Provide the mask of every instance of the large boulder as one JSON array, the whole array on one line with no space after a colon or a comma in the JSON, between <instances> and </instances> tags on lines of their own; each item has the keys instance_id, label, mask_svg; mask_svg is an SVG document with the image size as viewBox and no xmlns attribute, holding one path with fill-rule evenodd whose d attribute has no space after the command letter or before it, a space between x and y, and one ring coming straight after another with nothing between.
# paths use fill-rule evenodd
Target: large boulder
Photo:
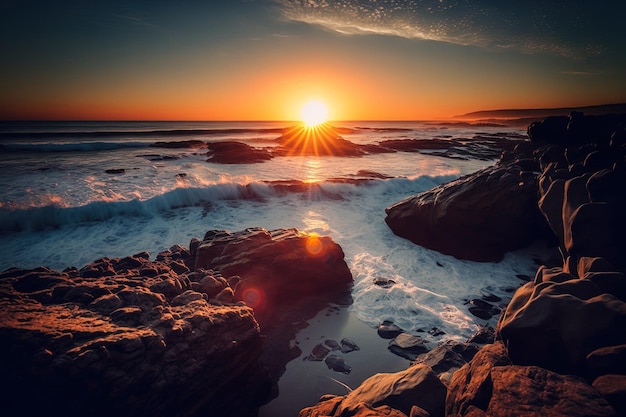
<instances>
[{"instance_id":1,"label":"large boulder","mask_svg":"<svg viewBox=\"0 0 626 417\"><path fill-rule=\"evenodd\" d=\"M225 231L209 231L201 242L193 244L193 254L195 261L195 269L209 268L218 271L224 276L237 276L241 278L235 289L235 299L243 301L255 308L256 316L262 316L278 306L287 305L307 297L324 294L345 293L352 283L352 275L345 261L342 249L329 237L304 233L294 229L282 229L270 231L260 228L250 228L243 231L233 233Z\"/></svg>"},{"instance_id":2,"label":"large boulder","mask_svg":"<svg viewBox=\"0 0 626 417\"><path fill-rule=\"evenodd\" d=\"M446 415L455 416L542 416L554 416L571 417L594 416L617 417L617 413L602 396L599 392L579 378L573 376L563 375L535 366L525 366L511 365L507 356L505 347L501 342L486 346L477 353L473 360L454 374L449 386L446 402Z\"/></svg>"},{"instance_id":3,"label":"large boulder","mask_svg":"<svg viewBox=\"0 0 626 417\"><path fill-rule=\"evenodd\" d=\"M626 303L613 295L606 293L590 279L577 279L573 277L563 282L546 281L538 283L529 282L517 291L498 322L498 331L508 349L508 354L514 363L524 365L537 365L557 372L584 375L586 358L592 351L607 346L626 344ZM562 280L564 276L560 275L558 280Z\"/></svg>"},{"instance_id":4,"label":"large boulder","mask_svg":"<svg viewBox=\"0 0 626 417\"><path fill-rule=\"evenodd\" d=\"M524 165L513 162L490 167L398 202L386 209L387 216L385 220L394 233L410 240L417 244L458 258L479 261L500 261L506 252L526 246L538 238L546 236L546 224L537 206L537 192L536 175L531 171L525 170Z\"/></svg>"}]
</instances>

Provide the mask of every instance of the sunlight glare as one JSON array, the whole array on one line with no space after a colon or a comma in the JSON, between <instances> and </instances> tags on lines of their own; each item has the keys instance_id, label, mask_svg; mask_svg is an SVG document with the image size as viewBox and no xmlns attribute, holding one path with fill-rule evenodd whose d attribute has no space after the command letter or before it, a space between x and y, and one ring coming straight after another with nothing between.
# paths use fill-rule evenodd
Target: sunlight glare
<instances>
[{"instance_id":1,"label":"sunlight glare","mask_svg":"<svg viewBox=\"0 0 626 417\"><path fill-rule=\"evenodd\" d=\"M307 127L314 127L325 122L328 116L328 110L326 105L322 102L318 100L313 100L306 103L301 110L301 116L302 120Z\"/></svg>"}]
</instances>

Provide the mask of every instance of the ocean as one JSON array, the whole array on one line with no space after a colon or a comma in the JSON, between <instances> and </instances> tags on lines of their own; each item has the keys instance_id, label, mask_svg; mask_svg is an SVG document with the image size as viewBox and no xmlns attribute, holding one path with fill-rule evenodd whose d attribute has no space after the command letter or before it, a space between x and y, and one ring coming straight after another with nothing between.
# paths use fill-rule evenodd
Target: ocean
<instances>
[{"instance_id":1,"label":"ocean","mask_svg":"<svg viewBox=\"0 0 626 417\"><path fill-rule=\"evenodd\" d=\"M435 328L445 333L432 342L448 339L465 340L483 324L495 325L497 317L484 321L468 312L468 300L490 293L501 298L503 306L521 283L519 276L533 276L537 267L534 258L541 258L547 249L537 246L510 253L499 263L482 263L460 260L416 245L393 234L384 221L386 207L402 199L496 163L496 159L479 152L467 154L461 147L482 144L484 138L517 139L525 136L525 128L494 125L476 125L427 122L331 122L342 131L342 138L363 146L394 140L454 141L462 146L443 152L437 149L373 153L357 157L287 155L252 164L220 164L207 161L206 149L153 146L159 142L202 141L240 141L257 148L275 148L275 140L290 123L280 122L5 122L0 125L0 271L11 267L32 268L43 265L61 270L70 266L80 267L102 257L122 257L148 250L153 256L177 243L187 247L193 237L202 238L208 229L238 231L250 227L293 228L330 236L342 247L354 278L353 303L348 309L361 327L374 329L382 320L390 320L410 333ZM373 283L376 278L392 279L396 284L387 289Z\"/></svg>"}]
</instances>

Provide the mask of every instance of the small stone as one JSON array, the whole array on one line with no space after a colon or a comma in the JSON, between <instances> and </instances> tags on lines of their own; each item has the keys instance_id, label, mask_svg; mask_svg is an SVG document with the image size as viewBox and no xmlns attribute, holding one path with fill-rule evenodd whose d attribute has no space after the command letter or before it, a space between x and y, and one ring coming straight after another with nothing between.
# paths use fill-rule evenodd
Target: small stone
<instances>
[{"instance_id":1,"label":"small stone","mask_svg":"<svg viewBox=\"0 0 626 417\"><path fill-rule=\"evenodd\" d=\"M436 327L432 327L428 332L431 336L436 337L446 334L444 331Z\"/></svg>"},{"instance_id":2,"label":"small stone","mask_svg":"<svg viewBox=\"0 0 626 417\"><path fill-rule=\"evenodd\" d=\"M480 291L481 297L481 299L487 302L497 302L501 301L501 298L489 292L484 291Z\"/></svg>"},{"instance_id":3,"label":"small stone","mask_svg":"<svg viewBox=\"0 0 626 417\"><path fill-rule=\"evenodd\" d=\"M331 351L341 350L341 345L336 341L332 339L326 339L324 343Z\"/></svg>"},{"instance_id":4,"label":"small stone","mask_svg":"<svg viewBox=\"0 0 626 417\"><path fill-rule=\"evenodd\" d=\"M415 360L419 355L428 351L428 348L424 345L425 341L420 337L411 335L407 333L402 333L389 343L388 349L395 354L410 360Z\"/></svg>"},{"instance_id":5,"label":"small stone","mask_svg":"<svg viewBox=\"0 0 626 417\"><path fill-rule=\"evenodd\" d=\"M493 316L489 310L486 310L479 307L473 306L469 308L469 312L480 319L487 320L491 319Z\"/></svg>"},{"instance_id":6,"label":"small stone","mask_svg":"<svg viewBox=\"0 0 626 417\"><path fill-rule=\"evenodd\" d=\"M305 356L305 360L312 361L322 361L327 356L330 351L330 349L326 346L322 344L317 344L312 350L310 354L306 357Z\"/></svg>"},{"instance_id":7,"label":"small stone","mask_svg":"<svg viewBox=\"0 0 626 417\"><path fill-rule=\"evenodd\" d=\"M392 322L385 319L378 327L377 331L379 336L384 339L392 339L399 335L399 334L403 333L403 330Z\"/></svg>"},{"instance_id":8,"label":"small stone","mask_svg":"<svg viewBox=\"0 0 626 417\"><path fill-rule=\"evenodd\" d=\"M343 358L335 354L331 354L326 357L325 362L329 369L342 373L347 374L351 372L352 368L345 362Z\"/></svg>"},{"instance_id":9,"label":"small stone","mask_svg":"<svg viewBox=\"0 0 626 417\"><path fill-rule=\"evenodd\" d=\"M357 350L360 350L360 348L355 342L350 339L346 338L341 339L341 351L342 353L346 353Z\"/></svg>"},{"instance_id":10,"label":"small stone","mask_svg":"<svg viewBox=\"0 0 626 417\"><path fill-rule=\"evenodd\" d=\"M473 299L469 301L469 303L481 309L488 310L490 310L493 306L492 304L488 303L487 302L480 299Z\"/></svg>"}]
</instances>

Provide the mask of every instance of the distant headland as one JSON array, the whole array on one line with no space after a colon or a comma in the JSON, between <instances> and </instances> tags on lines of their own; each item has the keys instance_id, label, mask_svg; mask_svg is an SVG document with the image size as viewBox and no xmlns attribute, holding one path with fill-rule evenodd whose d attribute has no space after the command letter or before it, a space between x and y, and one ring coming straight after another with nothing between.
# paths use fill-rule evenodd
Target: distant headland
<instances>
[{"instance_id":1,"label":"distant headland","mask_svg":"<svg viewBox=\"0 0 626 417\"><path fill-rule=\"evenodd\" d=\"M453 119L459 119L486 122L501 121L505 120L518 122L522 124L528 124L534 121L538 121L550 116L566 116L573 112L582 112L587 115L612 114L626 114L626 103L621 103L617 104L608 104L591 106L577 107L548 108L536 109L510 109L488 110L482 110L454 116Z\"/></svg>"}]
</instances>

